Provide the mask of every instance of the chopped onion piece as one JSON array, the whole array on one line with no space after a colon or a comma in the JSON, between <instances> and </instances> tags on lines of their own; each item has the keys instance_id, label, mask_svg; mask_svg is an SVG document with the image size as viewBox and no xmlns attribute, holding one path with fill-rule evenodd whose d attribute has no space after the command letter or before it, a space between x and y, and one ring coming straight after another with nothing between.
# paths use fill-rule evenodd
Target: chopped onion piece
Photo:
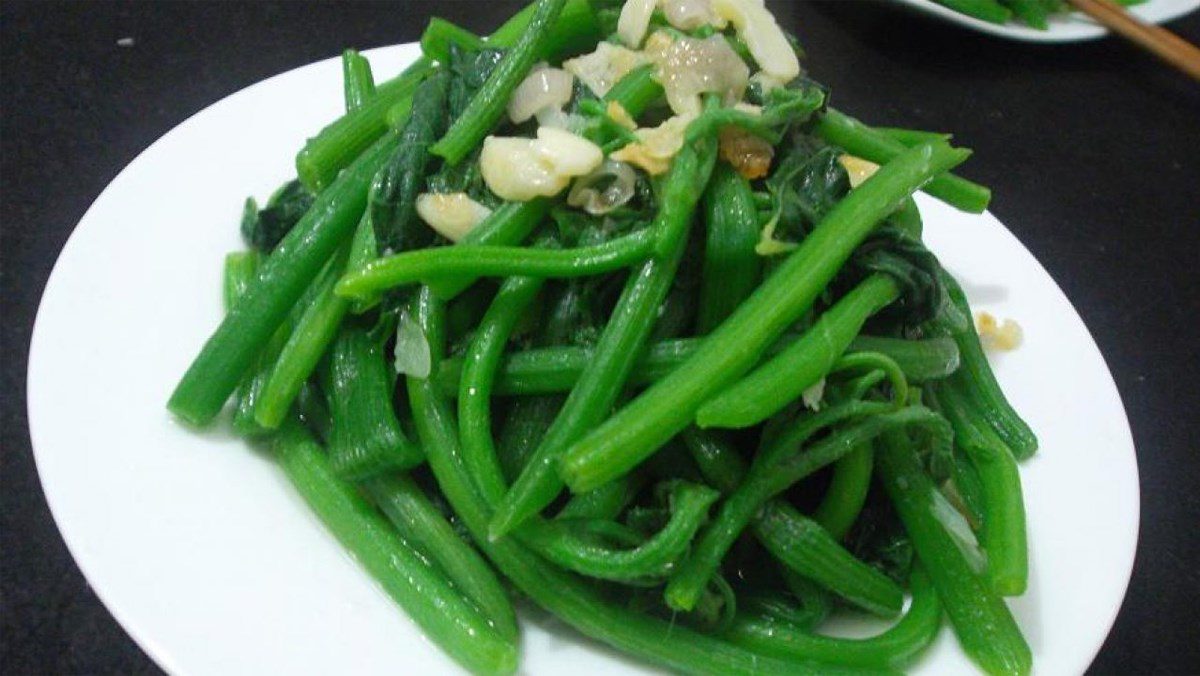
<instances>
[{"instance_id":1,"label":"chopped onion piece","mask_svg":"<svg viewBox=\"0 0 1200 676\"><path fill-rule=\"evenodd\" d=\"M644 55L621 46L601 41L593 52L563 62L563 68L576 77L598 97L604 97L612 87L629 72L649 62Z\"/></svg>"},{"instance_id":2,"label":"chopped onion piece","mask_svg":"<svg viewBox=\"0 0 1200 676\"><path fill-rule=\"evenodd\" d=\"M838 159L839 162L847 172L851 188L856 188L874 174L879 169L879 165L864 159L854 156L846 154L841 154Z\"/></svg>"},{"instance_id":3,"label":"chopped onion piece","mask_svg":"<svg viewBox=\"0 0 1200 676\"><path fill-rule=\"evenodd\" d=\"M536 139L488 136L485 140L480 159L480 165L485 183L497 195L506 200L525 201L541 196L555 196L568 186L571 178L588 174L603 162L603 152L594 143L566 131L549 127L539 127Z\"/></svg>"},{"instance_id":4,"label":"chopped onion piece","mask_svg":"<svg viewBox=\"0 0 1200 676\"><path fill-rule=\"evenodd\" d=\"M763 72L782 82L788 82L800 75L800 65L794 50L774 18L761 2L754 0L712 0L712 6L715 13L733 24Z\"/></svg>"},{"instance_id":5,"label":"chopped onion piece","mask_svg":"<svg viewBox=\"0 0 1200 676\"><path fill-rule=\"evenodd\" d=\"M419 217L435 231L454 242L458 242L480 222L492 213L490 209L474 200L465 193L427 193L419 195L416 201L416 210Z\"/></svg>"},{"instance_id":6,"label":"chopped onion piece","mask_svg":"<svg viewBox=\"0 0 1200 676\"><path fill-rule=\"evenodd\" d=\"M657 0L626 0L619 15L617 26L617 35L627 46L635 48L639 47L648 29L653 12L657 4Z\"/></svg>"},{"instance_id":7,"label":"chopped onion piece","mask_svg":"<svg viewBox=\"0 0 1200 676\"><path fill-rule=\"evenodd\" d=\"M657 67L657 76L664 89L669 105L678 114L699 114L702 104L700 95L704 93L718 93L727 105L731 105L742 99L749 77L749 68L733 50L723 36L715 35L703 39L684 37L676 39L660 38L666 34L658 30L647 45L647 54Z\"/></svg>"},{"instance_id":8,"label":"chopped onion piece","mask_svg":"<svg viewBox=\"0 0 1200 676\"><path fill-rule=\"evenodd\" d=\"M590 214L601 215L609 212L627 203L633 196L635 191L636 175L633 169L627 164L609 159L593 172L577 180L569 193L567 200L569 205L582 208ZM599 186L606 181L607 185L600 190Z\"/></svg>"},{"instance_id":9,"label":"chopped onion piece","mask_svg":"<svg viewBox=\"0 0 1200 676\"><path fill-rule=\"evenodd\" d=\"M545 108L561 109L571 98L573 91L573 76L565 70L540 65L531 71L515 90L508 104L507 111L511 121L518 124L526 121Z\"/></svg>"}]
</instances>

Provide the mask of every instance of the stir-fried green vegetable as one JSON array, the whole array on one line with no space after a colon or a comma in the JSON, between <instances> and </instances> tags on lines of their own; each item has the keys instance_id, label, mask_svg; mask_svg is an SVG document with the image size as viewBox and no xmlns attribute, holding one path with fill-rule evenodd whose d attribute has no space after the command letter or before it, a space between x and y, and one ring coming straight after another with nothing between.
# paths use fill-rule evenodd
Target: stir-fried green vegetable
<instances>
[{"instance_id":1,"label":"stir-fried green vegetable","mask_svg":"<svg viewBox=\"0 0 1200 676\"><path fill-rule=\"evenodd\" d=\"M1061 15L1072 11L1069 3L1064 0L934 0L945 7L973 18L997 24L1003 24L1011 20L1014 16L1027 26L1039 30L1047 30L1049 26L1049 18L1055 15ZM1140 4L1147 0L1115 0L1118 4L1128 6Z\"/></svg>"},{"instance_id":2,"label":"stir-fried green vegetable","mask_svg":"<svg viewBox=\"0 0 1200 676\"><path fill-rule=\"evenodd\" d=\"M591 638L668 669L692 673L852 673L902 668L936 637L944 610L965 651L989 673L1028 673L1032 657L1002 597L1024 591L1028 569L1018 461L1033 453L1038 442L999 390L962 290L922 244L918 189L969 212L986 209L991 191L949 173L969 156L940 133L867 126L828 106L829 91L801 73L797 48L755 0L721 0L707 19L637 0L537 0L487 39L435 19L422 36L423 57L398 76L376 85L368 61L352 49L343 53L345 115L321 131L297 155L297 174L262 207L248 201L241 228L250 250L226 258L226 316L177 387L168 408L190 425L208 425L232 396L234 431L269 443L287 476L338 539L441 648L474 673L514 672L520 636L512 597L525 597ZM907 588L913 602L891 628L869 639L844 639L820 633L843 604L884 617L900 617ZM1032 22L1044 0L954 0L982 17L1014 12Z\"/></svg>"}]
</instances>

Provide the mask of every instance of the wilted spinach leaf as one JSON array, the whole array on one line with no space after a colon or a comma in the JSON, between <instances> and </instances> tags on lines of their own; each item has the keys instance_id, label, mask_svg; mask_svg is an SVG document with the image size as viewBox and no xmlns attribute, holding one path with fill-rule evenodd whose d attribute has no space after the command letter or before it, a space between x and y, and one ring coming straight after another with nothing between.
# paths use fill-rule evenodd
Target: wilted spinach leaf
<instances>
[{"instance_id":1,"label":"wilted spinach leaf","mask_svg":"<svg viewBox=\"0 0 1200 676\"><path fill-rule=\"evenodd\" d=\"M241 231L244 241L251 247L264 252L270 252L303 216L311 206L315 196L307 190L299 180L292 180L277 189L269 199L266 207L260 210L254 198L247 198L241 223Z\"/></svg>"}]
</instances>

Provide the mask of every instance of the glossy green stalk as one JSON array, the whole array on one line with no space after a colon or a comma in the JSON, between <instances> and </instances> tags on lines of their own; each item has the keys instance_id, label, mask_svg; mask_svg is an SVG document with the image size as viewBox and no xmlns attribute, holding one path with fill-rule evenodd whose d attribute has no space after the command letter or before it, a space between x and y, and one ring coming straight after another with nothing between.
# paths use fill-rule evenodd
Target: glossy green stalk
<instances>
[{"instance_id":1,"label":"glossy green stalk","mask_svg":"<svg viewBox=\"0 0 1200 676\"><path fill-rule=\"evenodd\" d=\"M739 615L732 627L722 635L736 644L783 658L820 660L880 670L899 669L911 663L936 637L941 625L942 608L935 589L921 568L916 568L912 576L912 602L907 612L896 624L878 635L867 638L847 638L818 635L772 617Z\"/></svg>"},{"instance_id":2,"label":"glossy green stalk","mask_svg":"<svg viewBox=\"0 0 1200 676\"><path fill-rule=\"evenodd\" d=\"M542 287L543 280L530 277L511 277L502 284L493 301L477 327L464 358L464 368L460 379L458 403L459 432L464 460L468 470L474 476L490 477L493 481L486 485L476 485L476 489L490 502L499 501L507 489L492 433L491 406L492 388L498 363L515 325Z\"/></svg>"},{"instance_id":3,"label":"glossy green stalk","mask_svg":"<svg viewBox=\"0 0 1200 676\"><path fill-rule=\"evenodd\" d=\"M463 112L439 141L431 147L431 152L444 158L448 164L455 165L470 153L499 122L514 90L525 77L543 49L545 43L567 0L537 0L536 8L527 28L503 57Z\"/></svg>"},{"instance_id":4,"label":"glossy green stalk","mask_svg":"<svg viewBox=\"0 0 1200 676\"><path fill-rule=\"evenodd\" d=\"M482 614L456 590L450 581L401 538L383 516L350 485L337 478L320 448L296 422L284 426L275 439L274 450L280 464L297 490L336 538L421 628L424 634L467 669L483 673L508 673L516 670L517 646L497 633Z\"/></svg>"},{"instance_id":5,"label":"glossy green stalk","mask_svg":"<svg viewBox=\"0 0 1200 676\"><path fill-rule=\"evenodd\" d=\"M422 552L439 566L454 585L482 611L498 634L505 639L515 641L518 636L518 627L512 604L505 588L481 554L464 540L417 484L405 474L398 473L369 480L363 487L370 498L391 522L404 540Z\"/></svg>"},{"instance_id":6,"label":"glossy green stalk","mask_svg":"<svg viewBox=\"0 0 1200 676\"><path fill-rule=\"evenodd\" d=\"M333 292L338 280L346 270L359 268L374 257L374 240L371 226L365 214L351 240L335 257L329 274L320 279L312 301L306 307L275 360L266 383L256 400L253 412L254 422L265 429L275 429L282 423L304 384L315 371L320 360L337 334L339 327L350 308L349 302Z\"/></svg>"},{"instance_id":7,"label":"glossy green stalk","mask_svg":"<svg viewBox=\"0 0 1200 676\"><path fill-rule=\"evenodd\" d=\"M591 348L582 346L551 346L507 353L502 362L495 386L495 394L502 396L550 394L570 391L592 356ZM896 362L908 380L916 382L942 378L954 372L958 364L958 351L954 341L947 337L913 340L860 335L852 341L847 354L869 351L883 354ZM694 354L701 344L702 338L679 338L654 343L634 368L629 381L631 385L640 386L651 384L667 375ZM444 394L456 397L462 362L460 357L445 360L436 378ZM798 339L797 335L784 335L767 353L785 347Z\"/></svg>"},{"instance_id":8,"label":"glossy green stalk","mask_svg":"<svg viewBox=\"0 0 1200 676\"><path fill-rule=\"evenodd\" d=\"M715 171L705 195L706 232L698 317L696 329L699 334L708 333L730 315L758 284L762 267L761 258L754 250L761 236L759 219L749 182L726 164L721 164Z\"/></svg>"},{"instance_id":9,"label":"glossy green stalk","mask_svg":"<svg viewBox=\"0 0 1200 676\"><path fill-rule=\"evenodd\" d=\"M899 291L895 281L886 274L876 273L862 282L820 316L814 324L796 341L700 407L696 415L696 422L701 427L745 428L760 423L800 397L802 393L826 375L862 328L866 320L898 297Z\"/></svg>"},{"instance_id":10,"label":"glossy green stalk","mask_svg":"<svg viewBox=\"0 0 1200 676\"><path fill-rule=\"evenodd\" d=\"M278 428L290 411L293 402L317 367L318 362L334 338L349 307L345 300L335 296L333 290L337 281L347 268L355 269L375 256L375 247L369 214L365 211L350 242L339 249L325 274L318 278L311 302L307 303L277 355L270 351L275 358L268 372L258 378L264 381L257 389L256 394L240 405L235 420L235 427L241 417L248 415L253 419L243 423L267 431ZM360 108L375 95L375 86L368 61L354 50L348 50L342 54L347 111Z\"/></svg>"},{"instance_id":11,"label":"glossy green stalk","mask_svg":"<svg viewBox=\"0 0 1200 676\"><path fill-rule=\"evenodd\" d=\"M603 39L592 4L589 0L567 0L552 27L542 39L535 60L555 62L592 49L599 40ZM539 11L537 2L532 2L510 18L487 39L489 46L506 48L515 47L523 35L532 30L534 21Z\"/></svg>"},{"instance_id":12,"label":"glossy green stalk","mask_svg":"<svg viewBox=\"0 0 1200 676\"><path fill-rule=\"evenodd\" d=\"M970 153L939 143L914 148L892 160L839 202L763 284L699 346L693 356L567 450L560 463L560 474L574 492L589 490L628 472L691 422L701 404L747 372L787 327L806 312L853 251L900 200L937 175L964 161Z\"/></svg>"},{"instance_id":13,"label":"glossy green stalk","mask_svg":"<svg viewBox=\"0 0 1200 676\"><path fill-rule=\"evenodd\" d=\"M743 481L724 501L713 521L700 536L689 557L677 568L664 592L667 605L678 610L692 610L708 581L717 571L723 558L736 539L767 502L801 479L839 459L862 444L867 443L886 430L916 424L929 424L941 418L927 409L912 407L884 414L875 402L852 402L834 406L800 419L777 439L761 451ZM806 443L817 431L848 419L857 420L831 432L829 436L806 447ZM900 599L893 599L889 605L867 608L882 615L898 612ZM771 552L779 557L787 552ZM820 533L828 534L818 526Z\"/></svg>"},{"instance_id":14,"label":"glossy green stalk","mask_svg":"<svg viewBox=\"0 0 1200 676\"><path fill-rule=\"evenodd\" d=\"M984 521L980 540L987 555L987 576L996 591L1005 596L1015 596L1024 593L1027 585L1028 567L1026 520L1020 479L1016 462L1007 447L987 424L975 415L956 377L933 387L936 404L954 427L956 446L963 450L976 470L982 490Z\"/></svg>"},{"instance_id":15,"label":"glossy green stalk","mask_svg":"<svg viewBox=\"0 0 1200 676\"><path fill-rule=\"evenodd\" d=\"M467 473L461 455L453 411L431 380L408 378L409 396L418 430L440 489L479 545L502 573L533 601L585 635L621 650L669 669L695 674L836 673L838 668L773 658L699 633L678 624L633 611L608 600L590 584L546 562L510 537L494 541L486 535L493 507L474 488L476 479ZM430 341L436 363L442 356L444 340L442 308L426 288L417 296L416 313Z\"/></svg>"},{"instance_id":16,"label":"glossy green stalk","mask_svg":"<svg viewBox=\"0 0 1200 676\"><path fill-rule=\"evenodd\" d=\"M520 528L520 539L548 560L564 568L593 578L623 581L664 577L685 553L696 533L705 522L709 507L719 498L719 493L707 487L680 481L671 492L671 517L667 524L653 536L631 549L616 550L567 535L571 532L570 522L565 520L542 521Z\"/></svg>"},{"instance_id":17,"label":"glossy green stalk","mask_svg":"<svg viewBox=\"0 0 1200 676\"><path fill-rule=\"evenodd\" d=\"M556 515L555 519L569 519L615 520L634 498L643 481L643 477L636 474L630 474L620 480L609 483L592 491L573 496L568 502Z\"/></svg>"},{"instance_id":18,"label":"glossy green stalk","mask_svg":"<svg viewBox=\"0 0 1200 676\"><path fill-rule=\"evenodd\" d=\"M449 62L452 45L461 50L468 51L477 51L488 46L487 41L471 32L439 17L432 17L420 39L421 50L425 57L444 64Z\"/></svg>"},{"instance_id":19,"label":"glossy green stalk","mask_svg":"<svg viewBox=\"0 0 1200 676\"><path fill-rule=\"evenodd\" d=\"M436 17L431 19L422 35L420 42L423 54L428 58L443 64L449 62L451 44L462 50L472 51L487 47L500 49L512 47L524 32L528 30L537 8L534 2L516 13L488 38L483 38L446 20ZM545 38L538 56L538 60L557 61L589 49L601 38L594 11L589 0L567 0L553 28Z\"/></svg>"},{"instance_id":20,"label":"glossy green stalk","mask_svg":"<svg viewBox=\"0 0 1200 676\"><path fill-rule=\"evenodd\" d=\"M419 448L407 439L394 412L393 401L393 372L380 347L365 329L346 324L329 350L327 370L323 383L332 422L328 444L331 466L340 477L355 480L365 479L398 469L407 469L419 464L424 458Z\"/></svg>"},{"instance_id":21,"label":"glossy green stalk","mask_svg":"<svg viewBox=\"0 0 1200 676\"><path fill-rule=\"evenodd\" d=\"M515 245L526 239L543 220L549 208L549 199L535 199L527 202L506 202L473 228L455 247L467 247L476 245L505 246ZM455 278L430 280L429 285L441 299L449 300L455 297L474 283L478 279L475 275Z\"/></svg>"},{"instance_id":22,"label":"glossy green stalk","mask_svg":"<svg viewBox=\"0 0 1200 676\"><path fill-rule=\"evenodd\" d=\"M958 369L960 359L957 344L949 337L936 337L917 340L889 337L860 335L851 340L848 352L875 352L884 354L899 364L908 380L914 382L921 382L945 378Z\"/></svg>"},{"instance_id":23,"label":"glossy green stalk","mask_svg":"<svg viewBox=\"0 0 1200 676\"><path fill-rule=\"evenodd\" d=\"M865 503L871 484L873 464L873 448L867 444L855 449L835 463L832 477L821 502L814 511L812 517L818 523L836 539L840 541L844 538L857 519Z\"/></svg>"},{"instance_id":24,"label":"glossy green stalk","mask_svg":"<svg viewBox=\"0 0 1200 676\"><path fill-rule=\"evenodd\" d=\"M814 133L849 153L880 164L888 162L905 151L906 145L832 108L828 108L817 118ZM924 188L925 192L959 209L974 213L981 213L986 210L991 198L991 191L985 187L951 174L945 174L930 181Z\"/></svg>"},{"instance_id":25,"label":"glossy green stalk","mask_svg":"<svg viewBox=\"0 0 1200 676\"><path fill-rule=\"evenodd\" d=\"M887 136L893 140L901 143L907 147L911 147L932 141L941 140L949 142L952 138L953 134L893 127L874 127L877 131Z\"/></svg>"},{"instance_id":26,"label":"glossy green stalk","mask_svg":"<svg viewBox=\"0 0 1200 676\"><path fill-rule=\"evenodd\" d=\"M432 62L424 58L420 58L394 78L378 85L372 98L356 110L347 113L324 128L316 136L309 139L295 159L297 174L306 187L316 193L332 186L342 169L348 167L388 131L388 114L393 106L410 100L417 87L433 68Z\"/></svg>"},{"instance_id":27,"label":"glossy green stalk","mask_svg":"<svg viewBox=\"0 0 1200 676\"><path fill-rule=\"evenodd\" d=\"M524 276L542 278L568 278L597 275L621 269L645 260L650 256L655 240L655 231L644 229L597 245L567 249L551 249L504 246L437 247L395 254L374 260L361 269L348 274L337 284L337 294L350 298L366 298L387 289L437 278L459 281L465 278L473 279L479 276Z\"/></svg>"},{"instance_id":28,"label":"glossy green stalk","mask_svg":"<svg viewBox=\"0 0 1200 676\"><path fill-rule=\"evenodd\" d=\"M965 295L957 281L943 270L939 277L952 304L962 320L956 324L942 317L935 322L933 330L938 333L951 336L958 346L961 363L959 374L960 386L971 402L972 406L1004 442L1018 460L1026 459L1036 452L1038 444L1036 437L1028 425L1012 407L996 379L975 329L971 309Z\"/></svg>"},{"instance_id":29,"label":"glossy green stalk","mask_svg":"<svg viewBox=\"0 0 1200 676\"><path fill-rule=\"evenodd\" d=\"M1031 651L1003 599L974 568L942 520L939 504L946 504L921 465L910 440L901 433L886 434L877 448L876 465L881 481L910 537L918 558L931 578L963 649L985 672L996 675L1007 674L1018 676L1030 673L1032 662Z\"/></svg>"},{"instance_id":30,"label":"glossy green stalk","mask_svg":"<svg viewBox=\"0 0 1200 676\"><path fill-rule=\"evenodd\" d=\"M505 281L476 330L465 357L458 401L459 431L465 468L473 476L488 478L486 483L477 484L476 489L490 502L500 501L507 488L493 440L490 411L491 391L498 362L515 324L538 293L542 282L536 278L514 277ZM602 579L628 580L663 575L684 551L705 519L709 507L718 495L705 487L681 485L672 494L673 515L669 524L657 535L634 549L617 551L574 537L570 528L560 522L531 521L519 533L520 540L551 561L576 572Z\"/></svg>"},{"instance_id":31,"label":"glossy green stalk","mask_svg":"<svg viewBox=\"0 0 1200 676\"><path fill-rule=\"evenodd\" d=\"M798 574L860 607L889 615L899 611L902 601L902 592L896 584L877 570L858 560L817 523L802 514L783 499L768 500L752 524L753 533L760 543L788 570ZM690 428L683 433L684 441L706 481L727 494L734 493L748 472L746 463L724 439L713 432Z\"/></svg>"},{"instance_id":32,"label":"glossy green stalk","mask_svg":"<svg viewBox=\"0 0 1200 676\"><path fill-rule=\"evenodd\" d=\"M224 266L223 285L223 299L227 311L231 309L246 292L249 287L255 282L262 257L256 250L232 252L226 255Z\"/></svg>"},{"instance_id":33,"label":"glossy green stalk","mask_svg":"<svg viewBox=\"0 0 1200 676\"><path fill-rule=\"evenodd\" d=\"M644 351L661 305L670 289L686 245L686 232L701 196L694 186L707 184L716 158L716 142L712 137L684 145L674 161L660 193L659 210L654 221L646 230L654 236L658 246L669 245L670 254L649 260L632 270L610 319L558 416L527 466L500 503L490 529L491 537L500 537L550 504L562 489L562 482L556 472L556 464L566 448L599 423L624 389L632 369Z\"/></svg>"},{"instance_id":34,"label":"glossy green stalk","mask_svg":"<svg viewBox=\"0 0 1200 676\"><path fill-rule=\"evenodd\" d=\"M280 243L262 267L259 281L248 290L244 298L229 312L188 369L170 398L168 408L179 418L192 425L205 425L216 415L277 328L339 246L352 232L364 210L369 182L395 146L397 136L389 134L358 159L325 191L320 194L313 206Z\"/></svg>"},{"instance_id":35,"label":"glossy green stalk","mask_svg":"<svg viewBox=\"0 0 1200 676\"><path fill-rule=\"evenodd\" d=\"M561 407L563 399L559 396L524 397L510 403L498 440L497 448L506 481L512 482L520 474ZM581 319L582 300L580 284L570 282L562 286L562 290L543 314L542 325L535 336L535 344L557 343L567 340ZM453 395L457 397L457 387L460 377L456 372L453 382ZM438 373L439 382L446 382L440 378L447 367L444 360ZM492 379L493 389L500 374L498 371Z\"/></svg>"},{"instance_id":36,"label":"glossy green stalk","mask_svg":"<svg viewBox=\"0 0 1200 676\"><path fill-rule=\"evenodd\" d=\"M354 49L348 49L343 52L342 57L344 92L345 107L347 112L353 112L363 107L368 100L374 96L376 89L371 67L369 61Z\"/></svg>"}]
</instances>

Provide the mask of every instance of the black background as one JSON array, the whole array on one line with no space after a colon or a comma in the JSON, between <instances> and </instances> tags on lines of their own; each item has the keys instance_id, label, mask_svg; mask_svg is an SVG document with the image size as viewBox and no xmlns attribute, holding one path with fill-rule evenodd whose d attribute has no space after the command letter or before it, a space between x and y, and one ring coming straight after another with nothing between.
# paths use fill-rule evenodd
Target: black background
<instances>
[{"instance_id":1,"label":"black background","mask_svg":"<svg viewBox=\"0 0 1200 676\"><path fill-rule=\"evenodd\" d=\"M772 2L781 23L801 36L813 76L832 87L836 105L872 122L956 132L958 141L977 151L963 173L995 188L994 212L1029 247L1071 298L1104 352L1125 402L1138 449L1142 500L1141 534L1133 579L1118 621L1092 669L1098 673L1200 672L1199 575L1200 397L1200 86L1114 38L1081 45L1045 46L1003 41L864 1ZM346 46L366 48L414 40L433 13L483 33L513 12L515 2L329 3L273 2L0 4L2 121L0 133L0 276L3 280L0 491L0 672L120 673L157 671L99 604L71 560L46 509L31 457L23 397L28 343L37 303L56 255L86 208L118 171L156 138L207 105L267 76L337 54ZM1186 39L1200 43L1200 13L1169 25Z\"/></svg>"}]
</instances>

